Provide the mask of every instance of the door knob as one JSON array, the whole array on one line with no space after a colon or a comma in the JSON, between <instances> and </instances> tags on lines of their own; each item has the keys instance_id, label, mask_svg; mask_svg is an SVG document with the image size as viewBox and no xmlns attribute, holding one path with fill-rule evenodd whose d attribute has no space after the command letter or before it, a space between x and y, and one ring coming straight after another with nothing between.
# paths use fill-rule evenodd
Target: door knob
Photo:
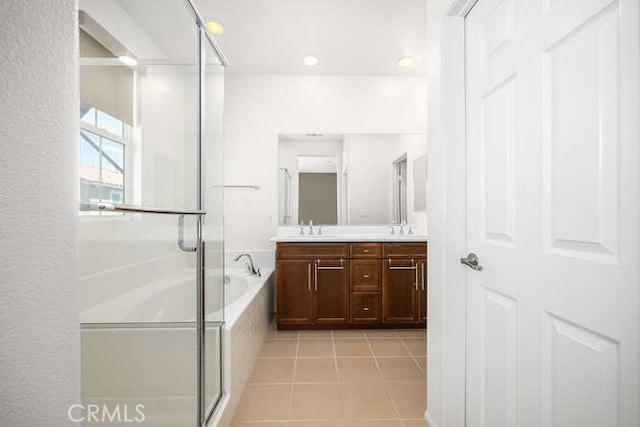
<instances>
[{"instance_id":1,"label":"door knob","mask_svg":"<svg viewBox=\"0 0 640 427\"><path fill-rule=\"evenodd\" d=\"M483 267L479 265L479 260L476 254L474 253L469 253L467 257L460 258L460 262L475 270L480 271L484 268Z\"/></svg>"}]
</instances>

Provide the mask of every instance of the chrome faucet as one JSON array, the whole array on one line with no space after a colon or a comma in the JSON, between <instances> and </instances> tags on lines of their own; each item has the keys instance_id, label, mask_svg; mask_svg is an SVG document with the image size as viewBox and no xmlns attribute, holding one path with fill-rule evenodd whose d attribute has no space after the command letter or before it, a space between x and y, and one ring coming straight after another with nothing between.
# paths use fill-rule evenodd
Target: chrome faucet
<instances>
[{"instance_id":1,"label":"chrome faucet","mask_svg":"<svg viewBox=\"0 0 640 427\"><path fill-rule=\"evenodd\" d=\"M247 270L250 276L261 276L260 270L255 268L252 258L249 254L245 253L242 254L238 255L234 260L234 262L238 262L241 257L245 256L247 257L249 261L247 265Z\"/></svg>"},{"instance_id":2,"label":"chrome faucet","mask_svg":"<svg viewBox=\"0 0 640 427\"><path fill-rule=\"evenodd\" d=\"M312 236L314 234L313 229L313 220L310 220L309 223L309 235Z\"/></svg>"}]
</instances>

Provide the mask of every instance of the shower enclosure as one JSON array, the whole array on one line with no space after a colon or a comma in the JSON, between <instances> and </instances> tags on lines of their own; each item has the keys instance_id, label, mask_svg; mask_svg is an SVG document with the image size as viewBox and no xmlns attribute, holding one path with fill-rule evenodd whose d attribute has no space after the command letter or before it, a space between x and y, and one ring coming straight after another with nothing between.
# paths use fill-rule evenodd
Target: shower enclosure
<instances>
[{"instance_id":1,"label":"shower enclosure","mask_svg":"<svg viewBox=\"0 0 640 427\"><path fill-rule=\"evenodd\" d=\"M191 0L79 0L81 105L80 112L79 159L82 355L83 404L70 408L69 419L84 424L171 426L204 426L223 397L222 379L221 330L224 323L223 154L222 127L224 74L226 61Z\"/></svg>"}]
</instances>

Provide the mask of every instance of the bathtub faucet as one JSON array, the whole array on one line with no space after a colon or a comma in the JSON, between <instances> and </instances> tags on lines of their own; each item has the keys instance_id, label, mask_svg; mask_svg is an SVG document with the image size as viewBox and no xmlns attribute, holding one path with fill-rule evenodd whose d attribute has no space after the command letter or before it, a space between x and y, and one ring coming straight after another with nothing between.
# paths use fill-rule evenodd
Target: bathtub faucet
<instances>
[{"instance_id":1,"label":"bathtub faucet","mask_svg":"<svg viewBox=\"0 0 640 427\"><path fill-rule=\"evenodd\" d=\"M234 262L238 262L241 257L246 256L248 259L247 269L249 274L252 276L261 276L260 270L255 268L252 258L249 254L245 253L237 256L234 260Z\"/></svg>"}]
</instances>

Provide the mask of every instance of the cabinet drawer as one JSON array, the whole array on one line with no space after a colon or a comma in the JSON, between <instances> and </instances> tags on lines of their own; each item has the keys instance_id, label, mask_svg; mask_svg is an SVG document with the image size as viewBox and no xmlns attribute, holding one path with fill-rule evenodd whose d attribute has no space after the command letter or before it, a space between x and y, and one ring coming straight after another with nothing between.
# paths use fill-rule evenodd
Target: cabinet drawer
<instances>
[{"instance_id":1,"label":"cabinet drawer","mask_svg":"<svg viewBox=\"0 0 640 427\"><path fill-rule=\"evenodd\" d=\"M351 258L379 258L381 255L381 245L378 243L351 243Z\"/></svg>"},{"instance_id":2,"label":"cabinet drawer","mask_svg":"<svg viewBox=\"0 0 640 427\"><path fill-rule=\"evenodd\" d=\"M352 324L376 324L381 322L381 313L380 294L376 293L351 293L350 314L350 320Z\"/></svg>"},{"instance_id":3,"label":"cabinet drawer","mask_svg":"<svg viewBox=\"0 0 640 427\"><path fill-rule=\"evenodd\" d=\"M384 243L382 249L384 258L404 257L423 258L427 257L427 248L426 243L418 242L413 242L409 243L405 242L406 243Z\"/></svg>"},{"instance_id":4,"label":"cabinet drawer","mask_svg":"<svg viewBox=\"0 0 640 427\"><path fill-rule=\"evenodd\" d=\"M376 292L380 290L381 286L381 264L379 260L351 260L351 291L368 292Z\"/></svg>"},{"instance_id":5,"label":"cabinet drawer","mask_svg":"<svg viewBox=\"0 0 640 427\"><path fill-rule=\"evenodd\" d=\"M305 258L309 259L328 258L342 258L346 259L349 258L349 243L277 243L277 259L298 259Z\"/></svg>"}]
</instances>

